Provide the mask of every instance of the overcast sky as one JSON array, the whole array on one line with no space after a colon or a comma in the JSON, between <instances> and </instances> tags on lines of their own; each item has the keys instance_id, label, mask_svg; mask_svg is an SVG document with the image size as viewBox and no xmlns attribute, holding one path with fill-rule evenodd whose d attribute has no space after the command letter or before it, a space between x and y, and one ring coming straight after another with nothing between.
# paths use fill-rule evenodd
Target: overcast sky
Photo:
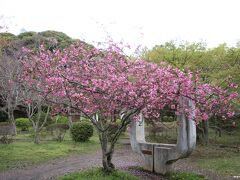
<instances>
[{"instance_id":1,"label":"overcast sky","mask_svg":"<svg viewBox=\"0 0 240 180\"><path fill-rule=\"evenodd\" d=\"M116 42L122 40L126 43L134 45L141 45L149 47L171 40L201 41L205 41L209 47L215 46L221 43L225 42L231 45L235 45L237 41L240 41L240 0L0 0L0 16L3 15L9 19L8 24L11 32L18 34L23 28L29 31L37 31L52 30L61 31L74 38L78 38L87 42L98 41L104 41L109 34Z\"/></svg>"}]
</instances>

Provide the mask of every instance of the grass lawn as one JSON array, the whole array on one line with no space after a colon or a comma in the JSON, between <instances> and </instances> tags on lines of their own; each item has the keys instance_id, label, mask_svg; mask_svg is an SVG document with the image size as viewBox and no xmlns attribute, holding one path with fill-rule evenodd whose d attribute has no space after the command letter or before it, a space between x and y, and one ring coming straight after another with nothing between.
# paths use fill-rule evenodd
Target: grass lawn
<instances>
[{"instance_id":1,"label":"grass lawn","mask_svg":"<svg viewBox=\"0 0 240 180\"><path fill-rule=\"evenodd\" d=\"M16 168L20 168L41 162L60 157L66 156L70 154L78 154L87 153L95 151L100 148L98 138L96 134L87 142L81 143L76 143L70 140L69 134L65 137L67 139L62 142L50 141L40 141L40 144L36 145L30 140L32 140L29 136L29 134L20 134L15 139L19 139L10 144L0 144L0 171L8 169Z\"/></svg>"},{"instance_id":2,"label":"grass lawn","mask_svg":"<svg viewBox=\"0 0 240 180\"><path fill-rule=\"evenodd\" d=\"M211 170L218 173L219 174L233 176L239 176L240 174L240 149L233 147L240 147L240 131L236 132L231 135L225 134L224 133L222 137L214 137L213 132L211 132L210 146L206 147L202 146L198 146L194 153L192 157L196 164L202 168L206 169ZM221 145L223 145L226 147L222 148L221 149Z\"/></svg>"},{"instance_id":3,"label":"grass lawn","mask_svg":"<svg viewBox=\"0 0 240 180\"><path fill-rule=\"evenodd\" d=\"M235 154L237 155L233 155L230 157L224 157L224 155L221 156L223 157L214 158L210 158L206 160L205 158L201 159L198 160L197 163L199 166L209 170L212 170L220 174L234 176L239 176L240 174L240 155L238 154L239 155Z\"/></svg>"},{"instance_id":4,"label":"grass lawn","mask_svg":"<svg viewBox=\"0 0 240 180\"><path fill-rule=\"evenodd\" d=\"M74 173L68 174L64 176L59 178L59 180L94 180L138 180L140 179L126 172L120 171L114 171L114 172L110 174L105 174L100 168L98 169L92 169L76 173Z\"/></svg>"}]
</instances>

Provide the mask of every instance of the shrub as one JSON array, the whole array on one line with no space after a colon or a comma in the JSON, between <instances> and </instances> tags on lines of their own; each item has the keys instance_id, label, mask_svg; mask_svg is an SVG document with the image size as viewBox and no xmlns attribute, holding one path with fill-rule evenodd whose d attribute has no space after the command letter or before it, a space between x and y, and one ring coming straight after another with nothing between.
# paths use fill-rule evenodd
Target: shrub
<instances>
[{"instance_id":1,"label":"shrub","mask_svg":"<svg viewBox=\"0 0 240 180\"><path fill-rule=\"evenodd\" d=\"M60 124L68 124L68 118L64 116L56 115L58 116L56 116L53 118L55 123Z\"/></svg>"},{"instance_id":2,"label":"shrub","mask_svg":"<svg viewBox=\"0 0 240 180\"><path fill-rule=\"evenodd\" d=\"M86 122L91 123L91 120L87 118L83 117L82 116L80 122Z\"/></svg>"},{"instance_id":3,"label":"shrub","mask_svg":"<svg viewBox=\"0 0 240 180\"><path fill-rule=\"evenodd\" d=\"M22 130L20 131L27 131L31 125L31 124L28 118L17 118L16 121L16 126Z\"/></svg>"},{"instance_id":4,"label":"shrub","mask_svg":"<svg viewBox=\"0 0 240 180\"><path fill-rule=\"evenodd\" d=\"M59 142L63 141L66 131L70 128L69 127L66 123L59 123L57 124L52 124L48 126L47 126L46 130L51 132L51 133L57 141L61 141Z\"/></svg>"},{"instance_id":5,"label":"shrub","mask_svg":"<svg viewBox=\"0 0 240 180\"><path fill-rule=\"evenodd\" d=\"M79 142L84 142L88 140L89 140L89 139L93 134L93 125L91 123L85 122L79 122L81 123L77 123L73 124L73 125L70 130L72 139L74 140L72 141Z\"/></svg>"}]
</instances>

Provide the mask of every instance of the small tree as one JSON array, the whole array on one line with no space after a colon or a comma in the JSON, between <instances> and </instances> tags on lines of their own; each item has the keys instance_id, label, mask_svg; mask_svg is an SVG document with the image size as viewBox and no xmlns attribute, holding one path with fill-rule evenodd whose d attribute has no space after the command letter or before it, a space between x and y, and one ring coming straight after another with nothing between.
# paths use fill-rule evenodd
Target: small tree
<instances>
[{"instance_id":1,"label":"small tree","mask_svg":"<svg viewBox=\"0 0 240 180\"><path fill-rule=\"evenodd\" d=\"M15 134L17 133L16 128L15 121L14 112L18 106L19 106L22 99L21 94L22 94L21 89L21 82L19 78L19 77L21 73L21 66L18 59L19 59L21 53L15 50L13 45L10 43L8 48L4 47L6 48L1 49L2 54L0 56L0 94L1 110L7 114L9 120L12 124L13 125Z\"/></svg>"},{"instance_id":2,"label":"small tree","mask_svg":"<svg viewBox=\"0 0 240 180\"><path fill-rule=\"evenodd\" d=\"M45 97L39 91L43 88L35 83L35 87L31 82L26 81L26 77L22 76L22 94L23 100L21 105L25 107L27 114L28 119L30 120L34 131L34 142L35 144L39 144L40 139L39 138L39 134L44 127L47 123L47 121L50 115L50 105L46 102ZM41 80L39 79L34 79L35 82Z\"/></svg>"},{"instance_id":3,"label":"small tree","mask_svg":"<svg viewBox=\"0 0 240 180\"><path fill-rule=\"evenodd\" d=\"M31 121L34 132L34 142L35 144L39 144L40 141L39 134L45 125L46 125L47 121L50 111L50 106L46 105L44 101L40 99L36 98L36 100L33 100L32 98L31 102L26 103L26 109L29 120ZM45 107L46 111L45 113L44 109ZM42 116L44 113L44 117Z\"/></svg>"}]
</instances>

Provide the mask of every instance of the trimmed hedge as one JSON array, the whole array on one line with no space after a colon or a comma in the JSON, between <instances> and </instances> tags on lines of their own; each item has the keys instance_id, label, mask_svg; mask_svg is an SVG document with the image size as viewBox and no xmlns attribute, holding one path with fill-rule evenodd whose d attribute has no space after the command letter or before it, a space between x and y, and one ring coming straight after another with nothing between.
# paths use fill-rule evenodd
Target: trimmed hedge
<instances>
[{"instance_id":1,"label":"trimmed hedge","mask_svg":"<svg viewBox=\"0 0 240 180\"><path fill-rule=\"evenodd\" d=\"M76 142L84 142L88 140L89 140L90 137L93 136L93 131L94 129L92 124L88 122L81 122L77 123L73 124L73 125L70 130L71 134L72 140Z\"/></svg>"},{"instance_id":2,"label":"trimmed hedge","mask_svg":"<svg viewBox=\"0 0 240 180\"><path fill-rule=\"evenodd\" d=\"M17 118L16 121L16 126L22 130L20 131L28 131L28 130L31 125L31 123L28 118Z\"/></svg>"},{"instance_id":3,"label":"trimmed hedge","mask_svg":"<svg viewBox=\"0 0 240 180\"><path fill-rule=\"evenodd\" d=\"M55 122L55 123L60 124L68 124L68 118L66 116L62 116L58 115L59 116L56 116L53 118Z\"/></svg>"}]
</instances>

